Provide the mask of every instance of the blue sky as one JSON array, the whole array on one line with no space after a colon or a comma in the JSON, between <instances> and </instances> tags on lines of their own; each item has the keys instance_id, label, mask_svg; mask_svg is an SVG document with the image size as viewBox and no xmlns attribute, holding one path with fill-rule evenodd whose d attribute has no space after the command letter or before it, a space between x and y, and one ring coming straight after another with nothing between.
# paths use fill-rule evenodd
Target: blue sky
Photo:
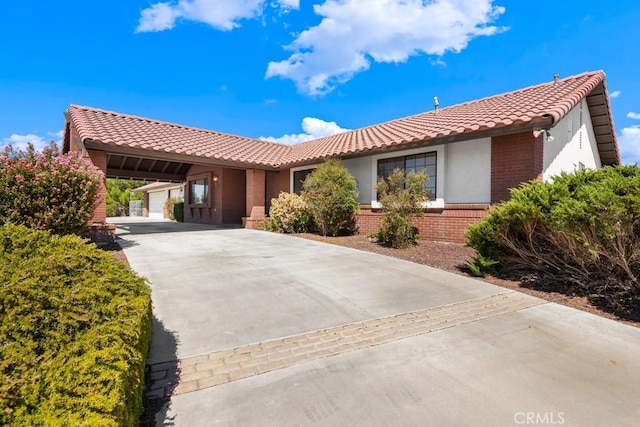
<instances>
[{"instance_id":1,"label":"blue sky","mask_svg":"<svg viewBox=\"0 0 640 427\"><path fill-rule=\"evenodd\" d=\"M640 2L629 0L606 2L589 0L545 3L516 0L177 0L158 2L154 0L66 1L7 0L0 15L0 144L42 143L51 139L59 140L64 121L63 112L73 103L252 137L265 137L290 143L431 110L436 95L443 107L551 80L557 72L561 77L599 69L605 70L624 163L640 162L640 76L639 42Z\"/></svg>"}]
</instances>

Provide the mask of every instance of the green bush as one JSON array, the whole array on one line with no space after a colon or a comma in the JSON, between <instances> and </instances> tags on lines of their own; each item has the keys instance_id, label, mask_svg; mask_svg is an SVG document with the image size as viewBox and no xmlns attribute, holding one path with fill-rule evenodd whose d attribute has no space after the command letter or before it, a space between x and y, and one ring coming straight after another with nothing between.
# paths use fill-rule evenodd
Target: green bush
<instances>
[{"instance_id":1,"label":"green bush","mask_svg":"<svg viewBox=\"0 0 640 427\"><path fill-rule=\"evenodd\" d=\"M412 217L422 215L424 203L429 200L425 188L427 177L425 172L417 173L411 170L405 177L405 171L401 169L395 169L392 174L385 179L380 177L377 184L378 197L383 207L383 217L376 235L377 240L394 248L404 248L415 244L418 236L418 229L412 224Z\"/></svg>"},{"instance_id":2,"label":"green bush","mask_svg":"<svg viewBox=\"0 0 640 427\"><path fill-rule=\"evenodd\" d=\"M303 184L303 191L302 195L313 216L315 223L319 230L324 236L328 235L335 236L342 233L352 234L356 228L355 214L359 209L357 184L355 179L338 159L328 159L307 176Z\"/></svg>"},{"instance_id":3,"label":"green bush","mask_svg":"<svg viewBox=\"0 0 640 427\"><path fill-rule=\"evenodd\" d=\"M31 425L128 426L137 425L141 414L145 363L151 335L151 316L150 291L143 278L137 276L124 264L116 260L108 253L86 243L76 236L58 237L47 232L9 224L0 228L0 425L21 426Z\"/></svg>"},{"instance_id":4,"label":"green bush","mask_svg":"<svg viewBox=\"0 0 640 427\"><path fill-rule=\"evenodd\" d=\"M106 213L108 217L121 216L128 216L130 213L130 201L135 200L142 200L143 194L139 192L132 192L132 190L146 184L146 182L126 179L106 179Z\"/></svg>"},{"instance_id":5,"label":"green bush","mask_svg":"<svg viewBox=\"0 0 640 427\"><path fill-rule=\"evenodd\" d=\"M14 150L10 146L0 153L0 224L10 223L27 225L32 228L47 230L59 235L72 234L79 234L84 231L93 212L94 206L103 175L99 170L89 163L70 154L61 155L54 144L38 155L31 145L26 151Z\"/></svg>"},{"instance_id":6,"label":"green bush","mask_svg":"<svg viewBox=\"0 0 640 427\"><path fill-rule=\"evenodd\" d=\"M303 198L296 194L281 192L278 197L271 200L271 206L269 210L269 215L272 221L270 227L275 231L285 233L300 233L312 231L314 228L314 221L313 216L307 204Z\"/></svg>"},{"instance_id":7,"label":"green bush","mask_svg":"<svg viewBox=\"0 0 640 427\"><path fill-rule=\"evenodd\" d=\"M182 202L179 198L175 197L171 197L167 199L166 198L164 205L164 210L168 211L169 219L172 220L176 220L174 209L174 207L177 203L181 203Z\"/></svg>"},{"instance_id":8,"label":"green bush","mask_svg":"<svg viewBox=\"0 0 640 427\"><path fill-rule=\"evenodd\" d=\"M512 191L510 200L498 206L482 221L468 228L468 241L483 257L500 261L500 272L529 278L548 288L591 297L620 313L628 313L640 300L640 167L634 166L606 167L599 170L588 170L558 176L548 183L533 181Z\"/></svg>"},{"instance_id":9,"label":"green bush","mask_svg":"<svg viewBox=\"0 0 640 427\"><path fill-rule=\"evenodd\" d=\"M173 213L173 219L174 219L178 222L184 222L184 202L180 201L175 203L174 203L172 211Z\"/></svg>"}]
</instances>

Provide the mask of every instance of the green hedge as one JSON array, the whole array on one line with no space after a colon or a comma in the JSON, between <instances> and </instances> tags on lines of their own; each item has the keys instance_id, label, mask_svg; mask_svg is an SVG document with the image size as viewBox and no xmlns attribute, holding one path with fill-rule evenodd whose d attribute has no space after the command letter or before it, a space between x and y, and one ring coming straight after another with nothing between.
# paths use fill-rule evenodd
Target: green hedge
<instances>
[{"instance_id":1,"label":"green hedge","mask_svg":"<svg viewBox=\"0 0 640 427\"><path fill-rule=\"evenodd\" d=\"M151 335L151 314L150 291L144 279L136 275L125 265L104 252L74 236L57 237L47 232L29 229L23 226L5 225L0 228L0 425L22 426L27 425L121 426L137 425L141 414L145 363Z\"/></svg>"}]
</instances>

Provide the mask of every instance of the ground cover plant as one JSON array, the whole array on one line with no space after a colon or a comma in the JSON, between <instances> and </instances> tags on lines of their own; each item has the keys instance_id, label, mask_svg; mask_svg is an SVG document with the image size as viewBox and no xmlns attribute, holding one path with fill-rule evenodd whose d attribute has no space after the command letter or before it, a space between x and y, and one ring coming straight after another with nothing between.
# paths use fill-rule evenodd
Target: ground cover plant
<instances>
[{"instance_id":1,"label":"ground cover plant","mask_svg":"<svg viewBox=\"0 0 640 427\"><path fill-rule=\"evenodd\" d=\"M316 225L323 236L335 236L342 233L350 234L356 230L356 220L355 215L359 208L358 199L357 183L339 159L328 159L306 177L303 186L302 196L313 216Z\"/></svg>"},{"instance_id":2,"label":"ground cover plant","mask_svg":"<svg viewBox=\"0 0 640 427\"><path fill-rule=\"evenodd\" d=\"M640 301L640 168L635 165L580 171L555 177L553 182L530 182L513 191L510 200L498 206L482 221L468 229L469 244L486 260L499 261L492 267L502 276L523 278L529 285L574 295L582 295L624 317L637 318Z\"/></svg>"},{"instance_id":3,"label":"ground cover plant","mask_svg":"<svg viewBox=\"0 0 640 427\"><path fill-rule=\"evenodd\" d=\"M411 170L407 175L403 169L395 169L391 175L386 178L380 178L377 183L378 198L382 205L383 216L376 237L378 241L394 248L401 248L410 246L415 244L418 237L418 228L413 225L412 217L423 215L424 204L429 200L425 188L427 177L425 172L417 173Z\"/></svg>"},{"instance_id":4,"label":"ground cover plant","mask_svg":"<svg viewBox=\"0 0 640 427\"><path fill-rule=\"evenodd\" d=\"M150 290L143 279L137 276L123 263L116 260L109 254L75 236L57 236L45 231L30 229L21 225L6 224L0 228L0 388L0 425L19 426L31 425L124 426L137 425L142 409L144 370L151 332Z\"/></svg>"},{"instance_id":5,"label":"ground cover plant","mask_svg":"<svg viewBox=\"0 0 640 427\"><path fill-rule=\"evenodd\" d=\"M102 173L91 164L70 154L61 154L53 143L41 153L37 153L31 145L25 150L15 150L9 146L0 153L0 224L12 223L17 224L24 224L32 228L47 230L59 235L70 234L79 234L84 231L93 211L97 193L102 181Z\"/></svg>"}]
</instances>

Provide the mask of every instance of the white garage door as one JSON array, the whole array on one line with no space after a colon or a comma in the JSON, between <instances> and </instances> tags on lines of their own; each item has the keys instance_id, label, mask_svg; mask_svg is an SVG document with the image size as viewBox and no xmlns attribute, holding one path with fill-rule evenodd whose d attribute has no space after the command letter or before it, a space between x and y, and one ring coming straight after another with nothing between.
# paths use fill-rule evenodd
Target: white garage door
<instances>
[{"instance_id":1,"label":"white garage door","mask_svg":"<svg viewBox=\"0 0 640 427\"><path fill-rule=\"evenodd\" d=\"M163 219L163 209L166 198L164 191L159 192L149 192L149 218Z\"/></svg>"}]
</instances>

